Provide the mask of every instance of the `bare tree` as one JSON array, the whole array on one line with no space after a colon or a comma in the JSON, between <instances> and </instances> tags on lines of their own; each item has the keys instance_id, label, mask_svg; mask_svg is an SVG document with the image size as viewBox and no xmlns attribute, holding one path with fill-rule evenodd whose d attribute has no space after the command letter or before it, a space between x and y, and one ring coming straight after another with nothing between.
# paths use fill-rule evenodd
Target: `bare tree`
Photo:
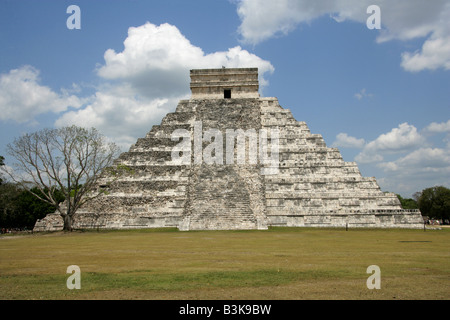
<instances>
[{"instance_id":1,"label":"bare tree","mask_svg":"<svg viewBox=\"0 0 450 320\"><path fill-rule=\"evenodd\" d=\"M13 166L14 172L6 171L10 177L38 198L54 206L64 220L64 230L71 231L73 219L78 209L85 203L91 200L100 194L93 189L103 169L111 165L119 152L119 148L113 143L109 143L95 128L87 129L75 126L53 129L44 129L35 133L27 134L15 139L13 143L7 146L7 153L17 161ZM59 189L64 195L66 200L63 204L59 203L55 196L55 189ZM32 188L37 186L39 193L33 192Z\"/></svg>"}]
</instances>

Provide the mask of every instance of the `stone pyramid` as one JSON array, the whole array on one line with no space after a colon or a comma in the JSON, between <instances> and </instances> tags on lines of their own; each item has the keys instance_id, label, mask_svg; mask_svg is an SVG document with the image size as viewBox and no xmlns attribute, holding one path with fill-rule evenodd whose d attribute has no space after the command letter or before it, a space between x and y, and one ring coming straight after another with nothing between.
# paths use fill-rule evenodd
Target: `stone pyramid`
<instances>
[{"instance_id":1,"label":"stone pyramid","mask_svg":"<svg viewBox=\"0 0 450 320\"><path fill-rule=\"evenodd\" d=\"M270 226L351 227L386 227L423 228L423 220L418 210L403 210L395 194L382 192L375 179L362 176L355 162L344 162L338 148L328 148L320 134L311 134L305 122L295 120L289 109L281 108L276 97L259 97L258 68L191 69L191 99L179 101L175 112L167 114L158 125L154 125L145 137L141 138L115 161L115 170L104 170L97 189L104 191L103 195L88 203L78 211L73 224L73 228L104 228L109 229L175 227L184 230L266 229ZM51 214L36 223L35 230L62 230L63 223L59 214Z\"/></svg>"}]
</instances>

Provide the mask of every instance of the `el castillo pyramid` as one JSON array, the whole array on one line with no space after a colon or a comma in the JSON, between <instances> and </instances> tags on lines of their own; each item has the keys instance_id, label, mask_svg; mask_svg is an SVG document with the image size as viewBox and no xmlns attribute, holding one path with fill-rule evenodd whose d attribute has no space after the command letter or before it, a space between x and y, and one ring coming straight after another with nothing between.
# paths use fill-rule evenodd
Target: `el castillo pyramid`
<instances>
[{"instance_id":1,"label":"el castillo pyramid","mask_svg":"<svg viewBox=\"0 0 450 320\"><path fill-rule=\"evenodd\" d=\"M175 112L166 114L159 125L154 125L145 137L141 138L114 162L120 173L105 169L97 188L104 193L80 209L74 218L73 227L81 229L90 228L120 229L133 228L175 227L184 230L266 229L270 226L305 227L330 227L423 228L423 220L419 210L403 210L395 194L382 192L374 177L362 177L356 162L345 162L338 149L327 147L321 135L311 133L305 122L297 121L288 109L283 109L275 97L259 97L258 68L191 69L191 99L179 101ZM63 220L58 214L51 214L36 223L34 231L63 230Z\"/></svg>"}]
</instances>

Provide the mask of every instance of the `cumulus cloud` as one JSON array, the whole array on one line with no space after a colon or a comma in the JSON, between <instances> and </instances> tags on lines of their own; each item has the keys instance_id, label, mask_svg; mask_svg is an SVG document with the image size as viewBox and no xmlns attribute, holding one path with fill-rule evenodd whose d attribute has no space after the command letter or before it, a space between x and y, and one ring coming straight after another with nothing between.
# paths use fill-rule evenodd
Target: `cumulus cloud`
<instances>
[{"instance_id":1,"label":"cumulus cloud","mask_svg":"<svg viewBox=\"0 0 450 320\"><path fill-rule=\"evenodd\" d=\"M416 127L407 123L402 123L397 128L393 128L390 132L381 135L374 140L366 144L361 152L355 158L356 161L363 163L375 162L383 160L383 155L386 154L401 153L421 146L426 143L426 139L419 133Z\"/></svg>"},{"instance_id":2,"label":"cumulus cloud","mask_svg":"<svg viewBox=\"0 0 450 320\"><path fill-rule=\"evenodd\" d=\"M422 51L417 51L413 53L407 52L403 53L401 65L406 70L413 72L421 71L425 69L435 70L442 67L447 70L450 70L450 36L444 37L433 36L433 37L425 42L422 48Z\"/></svg>"},{"instance_id":3,"label":"cumulus cloud","mask_svg":"<svg viewBox=\"0 0 450 320\"><path fill-rule=\"evenodd\" d=\"M200 48L194 45L174 26L166 23L158 26L150 23L141 26L129 28L123 51L118 53L109 48L104 55L104 64L95 69L103 83L96 88L96 94L82 99L80 88L75 86L69 89L62 89L59 93L42 84L39 77L39 71L31 66L25 66L0 75L0 120L13 120L21 123L32 122L37 115L51 112L60 115L55 122L55 126L77 125L85 127L95 127L124 148L129 147L139 137L148 132L153 124L158 124L165 114L174 110L178 101L189 97L190 69L199 68L246 67L255 67L259 68L260 88L269 84L266 76L275 70L271 63L237 46L224 51L220 51L207 54Z\"/></svg>"},{"instance_id":4,"label":"cumulus cloud","mask_svg":"<svg viewBox=\"0 0 450 320\"><path fill-rule=\"evenodd\" d=\"M88 126L93 126L125 148L149 131L152 125L159 123L164 115L168 112L174 111L178 101L189 97L190 69L203 68L240 67L255 67L259 69L260 86L264 87L268 82L265 76L273 72L274 68L269 61L264 60L238 46L227 50L207 54L200 48L192 44L180 31L177 27L166 23L158 26L148 22L142 26L129 28L127 37L124 41L124 48L122 52L117 52L111 49L106 50L104 57L105 63L96 69L97 74L108 83L98 89L91 103L82 109L65 113L55 122L58 126L74 124Z\"/></svg>"},{"instance_id":5,"label":"cumulus cloud","mask_svg":"<svg viewBox=\"0 0 450 320\"><path fill-rule=\"evenodd\" d=\"M449 186L450 176L450 144L448 140L448 135L440 142L433 140L439 145L433 146L432 141L427 139L438 134L450 132L450 121L439 123L433 122L426 126L419 132L416 127L407 123L403 123L398 126L387 133L379 135L376 139L365 144L361 152L355 157L355 161L361 164L370 163L374 167L382 170L380 175L377 180L384 189L393 191L404 194L411 194L433 185L442 185ZM384 160L389 156L391 160ZM381 176L384 172L385 176Z\"/></svg>"},{"instance_id":6,"label":"cumulus cloud","mask_svg":"<svg viewBox=\"0 0 450 320\"><path fill-rule=\"evenodd\" d=\"M378 164L382 168L386 171L397 171L402 170L404 173L407 169L409 173L421 171L423 172L438 171L443 168L450 169L450 150L446 150L441 148L420 148L413 151L405 156L393 161ZM449 170L446 171L450 172Z\"/></svg>"},{"instance_id":7,"label":"cumulus cloud","mask_svg":"<svg viewBox=\"0 0 450 320\"><path fill-rule=\"evenodd\" d=\"M383 42L396 39L405 40L426 37L422 49L414 52L403 52L401 65L404 69L411 72L439 68L450 69L450 16L450 2L443 0L426 1L418 0L400 0L396 1L384 0L326 0L322 1L308 0L282 0L278 1L262 0L241 0L238 4L237 12L241 20L241 24L238 29L243 41L247 43L256 44L275 36L284 35L293 30L303 23L308 23L324 15L328 15L338 22L342 22L347 20L365 23L369 16L366 11L369 5L378 5L381 10L381 19L382 27L377 38L377 42Z\"/></svg>"},{"instance_id":8,"label":"cumulus cloud","mask_svg":"<svg viewBox=\"0 0 450 320\"><path fill-rule=\"evenodd\" d=\"M393 161L379 163L377 166L383 170L387 176L384 180L387 186L404 193L412 193L434 185L442 185L449 186L450 174L450 149L440 148L419 148Z\"/></svg>"},{"instance_id":9,"label":"cumulus cloud","mask_svg":"<svg viewBox=\"0 0 450 320\"><path fill-rule=\"evenodd\" d=\"M92 103L88 104L85 108L75 111L71 111L64 113L61 117L56 120L55 125L59 127L73 124L85 127L94 127L111 139L124 149L128 148L138 137L142 136L145 131L149 131L151 124L157 123L166 113L170 111L176 103L175 99L164 98L149 99L139 95L135 89L128 85L124 84L108 88L104 88L96 93Z\"/></svg>"},{"instance_id":10,"label":"cumulus cloud","mask_svg":"<svg viewBox=\"0 0 450 320\"><path fill-rule=\"evenodd\" d=\"M450 120L449 120L446 122L439 123L433 122L426 127L425 127L424 131L428 133L450 133Z\"/></svg>"},{"instance_id":11,"label":"cumulus cloud","mask_svg":"<svg viewBox=\"0 0 450 320\"><path fill-rule=\"evenodd\" d=\"M365 140L361 138L361 139L356 138L348 135L349 134L344 133L340 133L336 136L336 140L335 140L332 145L333 147L352 148L362 148L365 144Z\"/></svg>"},{"instance_id":12,"label":"cumulus cloud","mask_svg":"<svg viewBox=\"0 0 450 320\"><path fill-rule=\"evenodd\" d=\"M43 114L48 112L59 113L67 110L71 107L78 108L83 104L83 100L74 95L69 95L67 90L62 89L60 93L55 92L47 86L40 84L39 70L27 65L17 69L9 70L11 72L0 75L0 120L13 120L20 123L32 122L37 115Z\"/></svg>"},{"instance_id":13,"label":"cumulus cloud","mask_svg":"<svg viewBox=\"0 0 450 320\"><path fill-rule=\"evenodd\" d=\"M105 79L119 79L131 82L133 86L140 89L145 94L150 96L161 95L179 95L185 93L189 88L189 70L195 68L247 67L259 67L260 85L267 85L267 80L263 77L267 72L272 73L275 69L270 63L247 51L238 46L224 51L205 54L202 49L194 45L179 31L177 27L166 23L158 26L148 22L142 26L129 28L128 36L124 42L124 51L117 53L111 48L104 53L105 65L98 69L98 74Z\"/></svg>"}]
</instances>

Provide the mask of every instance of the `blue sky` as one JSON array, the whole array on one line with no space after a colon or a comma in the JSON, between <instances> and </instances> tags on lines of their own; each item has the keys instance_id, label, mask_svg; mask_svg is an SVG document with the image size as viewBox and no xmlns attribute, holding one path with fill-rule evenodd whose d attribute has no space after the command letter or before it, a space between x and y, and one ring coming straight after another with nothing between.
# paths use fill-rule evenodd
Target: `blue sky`
<instances>
[{"instance_id":1,"label":"blue sky","mask_svg":"<svg viewBox=\"0 0 450 320\"><path fill-rule=\"evenodd\" d=\"M450 3L444 0L424 1L419 0L379 1L248 0L236 1L223 0L163 1L124 0L104 1L48 1L0 0L0 153L12 164L5 151L5 146L22 133L35 131L42 128L74 124L86 126L94 126L126 150L137 138L142 137L169 112L173 112L179 100L189 96L189 69L227 66L232 67L258 67L260 71L261 96L278 97L280 105L291 110L296 119L307 123L312 133L321 133L328 146L338 147L346 161L356 161L363 176L375 176L382 189L409 197L415 192L436 185L450 185ZM65 12L69 5L77 5L81 11L81 29L67 29L66 22L71 15ZM372 4L378 5L381 13L381 30L369 29L365 21L372 15L365 10Z\"/></svg>"}]
</instances>

